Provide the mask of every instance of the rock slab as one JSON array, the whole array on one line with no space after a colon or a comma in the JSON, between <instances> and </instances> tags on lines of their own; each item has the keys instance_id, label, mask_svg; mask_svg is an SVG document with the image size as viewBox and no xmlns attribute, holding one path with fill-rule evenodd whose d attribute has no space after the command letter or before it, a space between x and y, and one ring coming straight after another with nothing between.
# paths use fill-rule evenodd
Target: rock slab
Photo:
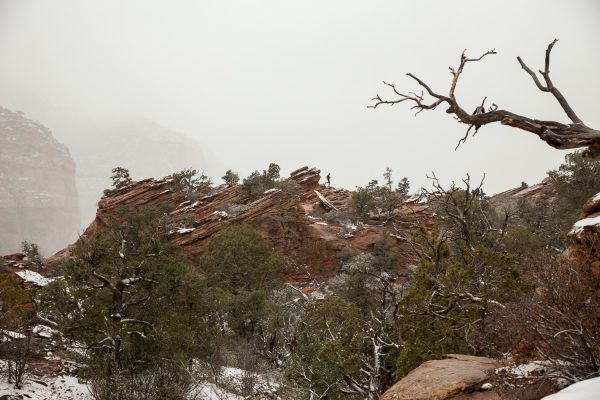
<instances>
[{"instance_id":1,"label":"rock slab","mask_svg":"<svg viewBox=\"0 0 600 400\"><path fill-rule=\"evenodd\" d=\"M489 376L498 365L496 360L488 358L453 354L448 354L444 360L433 360L423 363L394 385L381 396L379 400L422 400L465 399L499 399L498 395L490 391L481 391L481 386L487 381Z\"/></svg>"}]
</instances>

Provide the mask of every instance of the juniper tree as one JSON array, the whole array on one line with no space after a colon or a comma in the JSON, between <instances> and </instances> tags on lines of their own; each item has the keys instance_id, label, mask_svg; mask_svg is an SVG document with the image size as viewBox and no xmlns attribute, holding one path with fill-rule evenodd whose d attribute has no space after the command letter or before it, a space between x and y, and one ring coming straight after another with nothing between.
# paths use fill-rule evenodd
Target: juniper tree
<instances>
[{"instance_id":1,"label":"juniper tree","mask_svg":"<svg viewBox=\"0 0 600 400\"><path fill-rule=\"evenodd\" d=\"M207 315L202 302L202 280L178 253L176 246L167 241L168 230L166 221L153 209L122 209L103 221L94 237L81 237L73 249L72 257L61 266L64 278L45 287L41 297L45 313L52 317L65 337L85 344L89 356L87 363L92 374L109 378L118 377L126 371L131 374L154 367L161 359L184 365L193 357L200 357L208 351L204 347L208 341L197 335L206 333Z\"/></svg>"},{"instance_id":2,"label":"juniper tree","mask_svg":"<svg viewBox=\"0 0 600 400\"><path fill-rule=\"evenodd\" d=\"M119 189L126 186L132 182L129 171L127 168L120 167L116 167L112 169L112 174L110 178L112 182L112 186L116 189Z\"/></svg>"},{"instance_id":3,"label":"juniper tree","mask_svg":"<svg viewBox=\"0 0 600 400\"><path fill-rule=\"evenodd\" d=\"M278 298L283 297L290 301L289 296L282 293L284 278L284 265L281 259L268 245L258 232L246 224L232 225L212 236L209 246L200 259L200 267L206 278L206 284L209 295L213 299L214 311L221 323L221 334L232 336L233 340L237 337L252 341L256 346L256 351L269 358L271 362L277 363L288 344L283 342L287 327L282 319L292 311L283 309Z\"/></svg>"},{"instance_id":4,"label":"juniper tree","mask_svg":"<svg viewBox=\"0 0 600 400\"><path fill-rule=\"evenodd\" d=\"M221 177L227 185L232 186L237 184L238 183L240 179L238 174L234 172L230 169L228 169L223 177Z\"/></svg>"}]
</instances>

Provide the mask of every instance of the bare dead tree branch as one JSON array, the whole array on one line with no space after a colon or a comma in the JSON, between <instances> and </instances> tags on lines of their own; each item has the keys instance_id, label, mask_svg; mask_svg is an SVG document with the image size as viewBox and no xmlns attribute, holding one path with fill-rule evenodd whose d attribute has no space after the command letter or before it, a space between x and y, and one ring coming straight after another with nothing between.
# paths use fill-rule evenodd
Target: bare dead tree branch
<instances>
[{"instance_id":1,"label":"bare dead tree branch","mask_svg":"<svg viewBox=\"0 0 600 400\"><path fill-rule=\"evenodd\" d=\"M519 64L529 74L540 91L551 93L572 122L566 124L561 122L541 120L520 115L500 108L495 103L486 111L484 107L485 100L471 113L466 112L459 104L456 98L455 93L459 78L468 62L479 62L486 56L496 54L495 50L489 50L475 58L468 58L465 50L461 55L457 69L450 67L452 79L448 95L443 95L436 92L426 83L411 73L406 74L418 83L429 95L433 99L427 100L423 93L419 95L413 92L405 94L397 90L394 85L386 82L383 83L392 88L396 99L382 99L379 94L373 99L374 103L367 107L376 108L380 105L393 105L404 102L414 103L410 108L417 111L415 115L424 110L432 110L444 102L448 105L447 113L454 114L457 120L469 126L465 135L458 143L457 148L465 142L474 127L473 135L484 125L498 122L502 124L533 133L552 147L559 149L587 148L585 152L588 156L595 157L600 156L600 131L585 125L572 108L564 96L553 83L550 77L550 54L558 39L554 39L546 48L544 70L538 71L544 80L543 84L535 72L525 64L521 57L517 57Z\"/></svg>"}]
</instances>

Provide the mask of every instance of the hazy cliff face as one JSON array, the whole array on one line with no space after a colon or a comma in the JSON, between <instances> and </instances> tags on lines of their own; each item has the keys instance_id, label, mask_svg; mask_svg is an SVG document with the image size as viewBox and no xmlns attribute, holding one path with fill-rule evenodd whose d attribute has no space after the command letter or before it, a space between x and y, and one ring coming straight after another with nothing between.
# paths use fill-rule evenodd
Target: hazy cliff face
<instances>
[{"instance_id":1,"label":"hazy cliff face","mask_svg":"<svg viewBox=\"0 0 600 400\"><path fill-rule=\"evenodd\" d=\"M180 133L145 119L132 119L124 121L109 123L101 123L90 121L54 122L56 137L67 145L77 166L76 184L79 195L79 204L81 211L81 228L87 227L96 215L97 204L101 197L104 189L110 188L111 183L110 178L112 168L119 166L129 169L132 179L137 180L152 177L162 177L191 166L201 172L206 166L200 145L195 141Z\"/></svg>"},{"instance_id":2,"label":"hazy cliff face","mask_svg":"<svg viewBox=\"0 0 600 400\"><path fill-rule=\"evenodd\" d=\"M50 254L76 239L79 225L79 216L78 199L75 183L75 165L67 148L55 139L49 129L37 122L24 117L22 113L11 111L0 107L0 255L20 250L20 243L24 240L32 241L39 244L44 254Z\"/></svg>"}]
</instances>

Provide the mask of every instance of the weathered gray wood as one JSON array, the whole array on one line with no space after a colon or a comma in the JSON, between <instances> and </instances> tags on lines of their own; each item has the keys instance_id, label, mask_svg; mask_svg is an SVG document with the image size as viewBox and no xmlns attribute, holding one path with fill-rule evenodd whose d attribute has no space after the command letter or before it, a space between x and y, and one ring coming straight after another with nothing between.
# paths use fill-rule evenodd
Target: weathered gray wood
<instances>
[{"instance_id":1,"label":"weathered gray wood","mask_svg":"<svg viewBox=\"0 0 600 400\"><path fill-rule=\"evenodd\" d=\"M592 157L600 157L600 131L588 126L580 119L559 90L554 85L550 77L550 53L558 39L554 39L546 48L545 69L539 73L544 77L545 86L536 75L524 62L521 58L517 57L519 64L532 78L535 84L541 91L551 93L556 99L571 121L567 124L554 121L545 121L531 118L500 109L494 103L487 111L484 106L486 97L474 113L467 112L460 106L454 95L458 80L467 62L478 62L488 55L496 54L495 50L488 51L476 58L468 58L463 50L458 68L449 68L453 77L448 95L442 95L435 92L423 81L411 73L406 74L413 79L432 97L434 101L429 101L424 98L424 93L419 94L412 92L405 94L398 91L394 84L383 82L392 89L397 98L389 100L382 99L378 94L373 100L375 103L367 107L374 108L383 104L392 105L407 101L414 104L411 108L417 110L417 114L424 110L432 110L444 102L448 105L447 113L454 114L459 122L469 125L466 134L459 142L457 147L467 139L471 130L475 127L474 134L482 126L496 122L536 134L542 140L552 147L559 149L587 148L585 154Z\"/></svg>"}]
</instances>

